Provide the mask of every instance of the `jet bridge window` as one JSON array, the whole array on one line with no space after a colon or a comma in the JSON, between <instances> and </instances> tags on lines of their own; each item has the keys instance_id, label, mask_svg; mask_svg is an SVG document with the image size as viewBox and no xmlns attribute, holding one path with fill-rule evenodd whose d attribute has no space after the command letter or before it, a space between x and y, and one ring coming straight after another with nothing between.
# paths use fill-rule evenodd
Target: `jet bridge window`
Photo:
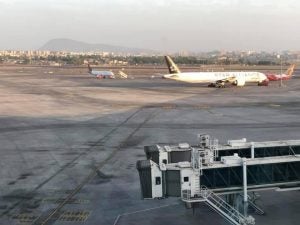
<instances>
[{"instance_id":1,"label":"jet bridge window","mask_svg":"<svg viewBox=\"0 0 300 225\"><path fill-rule=\"evenodd\" d=\"M160 185L161 183L161 177L156 177L155 180L156 185Z\"/></svg>"},{"instance_id":2,"label":"jet bridge window","mask_svg":"<svg viewBox=\"0 0 300 225\"><path fill-rule=\"evenodd\" d=\"M189 177L184 177L184 182L189 182Z\"/></svg>"}]
</instances>

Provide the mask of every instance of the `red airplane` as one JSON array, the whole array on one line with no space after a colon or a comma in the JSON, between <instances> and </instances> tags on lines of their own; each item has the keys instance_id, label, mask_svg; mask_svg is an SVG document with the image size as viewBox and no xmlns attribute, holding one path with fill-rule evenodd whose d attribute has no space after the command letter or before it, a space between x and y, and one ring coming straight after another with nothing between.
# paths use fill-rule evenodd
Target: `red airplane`
<instances>
[{"instance_id":1,"label":"red airplane","mask_svg":"<svg viewBox=\"0 0 300 225\"><path fill-rule=\"evenodd\" d=\"M292 76L294 71L295 66L294 64L290 66L284 74L277 74L267 73L266 75L269 81L276 81L283 80L287 80L291 79Z\"/></svg>"}]
</instances>

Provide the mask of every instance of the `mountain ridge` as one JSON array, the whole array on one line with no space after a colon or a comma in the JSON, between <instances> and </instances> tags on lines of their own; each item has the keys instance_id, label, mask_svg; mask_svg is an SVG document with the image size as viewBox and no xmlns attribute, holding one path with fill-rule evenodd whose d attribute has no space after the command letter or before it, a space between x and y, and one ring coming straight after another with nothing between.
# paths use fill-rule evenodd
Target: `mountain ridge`
<instances>
[{"instance_id":1,"label":"mountain ridge","mask_svg":"<svg viewBox=\"0 0 300 225\"><path fill-rule=\"evenodd\" d=\"M93 44L81 41L74 40L66 38L55 38L57 39L52 39L47 42L41 47L37 50L59 51L83 52L100 51L105 52L126 53L136 53L134 54L143 53L154 53L155 51L153 50L136 48L128 47L113 45L98 43Z\"/></svg>"}]
</instances>

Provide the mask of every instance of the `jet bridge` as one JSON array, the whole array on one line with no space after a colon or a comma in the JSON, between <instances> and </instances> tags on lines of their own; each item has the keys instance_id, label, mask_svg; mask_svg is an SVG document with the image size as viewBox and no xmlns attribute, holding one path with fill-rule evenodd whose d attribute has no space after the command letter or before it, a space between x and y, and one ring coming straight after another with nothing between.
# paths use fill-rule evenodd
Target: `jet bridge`
<instances>
[{"instance_id":1,"label":"jet bridge","mask_svg":"<svg viewBox=\"0 0 300 225\"><path fill-rule=\"evenodd\" d=\"M267 142L249 142L245 139L237 140L230 140L225 144L219 144L218 140L207 135L198 135L199 141L197 145L193 146L187 143L173 144L159 144L151 146L146 146L144 148L147 160L137 161L137 167L140 177L142 197L149 198L180 197L183 201L192 205L195 203L204 201L211 207L234 224L254 224L252 217L243 217L233 209L229 207L227 202L218 196L222 195L235 194L243 196L243 201L248 203L258 212L263 213L263 211L253 204L248 197L248 192L258 191L267 189L286 190L291 190L300 189L300 140L275 141ZM203 195L203 189L208 191L210 195Z\"/></svg>"},{"instance_id":2,"label":"jet bridge","mask_svg":"<svg viewBox=\"0 0 300 225\"><path fill-rule=\"evenodd\" d=\"M154 175L154 168L157 168L155 174L160 174L161 181L157 177L157 183L161 182L162 193L160 197L175 196L180 196L181 191L187 183L191 188L199 186L195 180L199 180L199 184L207 187L217 192L237 192L243 190L243 169L242 160L246 158L247 178L248 189L257 190L267 188L294 188L300 184L300 140L275 141L267 142L247 142L246 139L228 141L227 144L220 145L217 140L206 135L201 135L199 138L199 145L192 146L187 143L182 143L175 145L160 144L144 147L147 159L142 166L141 162L138 162L137 168L140 173L141 182L147 178L143 176L142 171L152 171L152 173L147 173ZM144 167L147 160L148 162L148 167ZM142 190L143 195L147 193Z\"/></svg>"}]
</instances>

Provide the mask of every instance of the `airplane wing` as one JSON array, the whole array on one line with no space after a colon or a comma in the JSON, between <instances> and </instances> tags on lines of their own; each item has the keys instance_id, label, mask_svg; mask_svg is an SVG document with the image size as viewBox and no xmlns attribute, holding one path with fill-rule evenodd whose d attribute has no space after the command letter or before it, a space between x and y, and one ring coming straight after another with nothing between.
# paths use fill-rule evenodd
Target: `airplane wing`
<instances>
[{"instance_id":1,"label":"airplane wing","mask_svg":"<svg viewBox=\"0 0 300 225\"><path fill-rule=\"evenodd\" d=\"M229 77L222 79L216 81L215 84L216 87L225 87L225 83L230 83L237 86L244 86L246 82L245 77L240 77L233 76Z\"/></svg>"},{"instance_id":2,"label":"airplane wing","mask_svg":"<svg viewBox=\"0 0 300 225\"><path fill-rule=\"evenodd\" d=\"M230 76L232 77L229 77L222 79L216 81L215 83L216 87L224 87L225 85L225 83L229 83L233 84L236 80L236 77L234 76Z\"/></svg>"},{"instance_id":3,"label":"airplane wing","mask_svg":"<svg viewBox=\"0 0 300 225\"><path fill-rule=\"evenodd\" d=\"M233 76L223 79L223 81L231 83L233 83L238 79L234 76Z\"/></svg>"}]
</instances>

